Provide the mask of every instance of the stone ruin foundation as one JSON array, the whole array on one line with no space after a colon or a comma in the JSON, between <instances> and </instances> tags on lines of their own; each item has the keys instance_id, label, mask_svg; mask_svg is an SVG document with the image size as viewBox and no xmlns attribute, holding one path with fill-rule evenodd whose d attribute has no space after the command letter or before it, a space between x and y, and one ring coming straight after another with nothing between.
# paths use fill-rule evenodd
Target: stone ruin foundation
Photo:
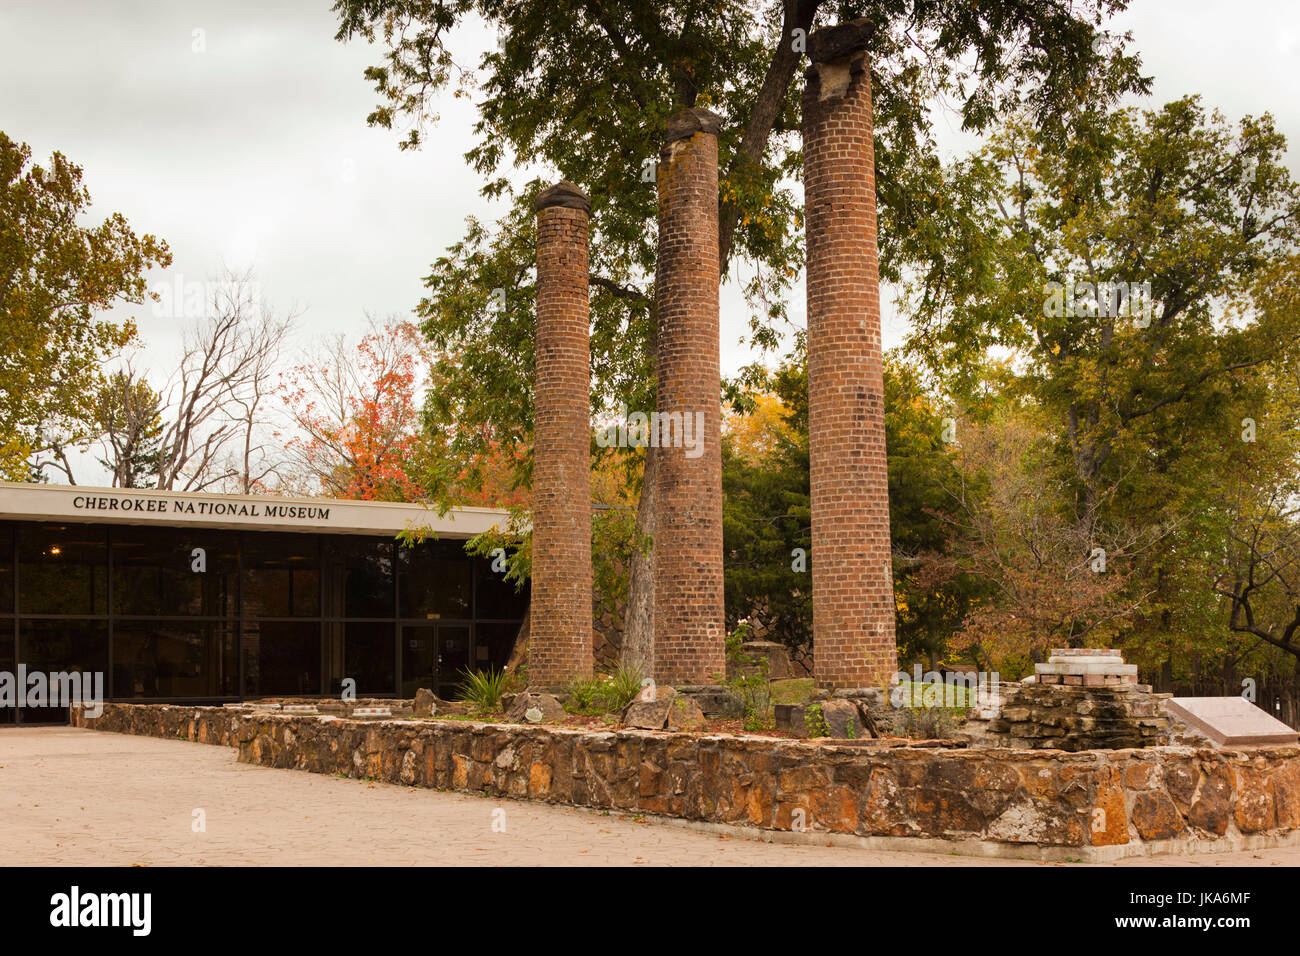
<instances>
[{"instance_id":1,"label":"stone ruin foundation","mask_svg":"<svg viewBox=\"0 0 1300 956\"><path fill-rule=\"evenodd\" d=\"M973 746L1024 749L1052 749L1074 752L1089 750L1135 748L1168 745L1171 725L1163 703L1172 695L1152 693L1150 686L1137 684L1137 665L1125 664L1119 651L1108 649L1053 649L1047 663L1035 664L1035 675L1023 683L999 683L995 701L976 708L964 728Z\"/></svg>"}]
</instances>

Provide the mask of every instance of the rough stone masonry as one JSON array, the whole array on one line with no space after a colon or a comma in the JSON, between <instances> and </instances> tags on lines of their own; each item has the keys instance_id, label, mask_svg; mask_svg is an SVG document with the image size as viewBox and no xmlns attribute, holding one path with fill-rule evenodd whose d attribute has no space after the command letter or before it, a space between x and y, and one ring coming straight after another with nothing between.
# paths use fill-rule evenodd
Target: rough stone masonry
<instances>
[{"instance_id":1,"label":"rough stone masonry","mask_svg":"<svg viewBox=\"0 0 1300 956\"><path fill-rule=\"evenodd\" d=\"M810 66L802 102L806 220L808 364L810 415L814 677L819 688L864 687L886 683L896 671L895 610L892 582L877 246L871 82L866 48L874 30L868 21L860 20L817 31L809 39Z\"/></svg>"},{"instance_id":2,"label":"rough stone masonry","mask_svg":"<svg viewBox=\"0 0 1300 956\"><path fill-rule=\"evenodd\" d=\"M765 737L627 730L603 731L457 720L358 720L205 707L106 703L98 719L72 708L73 726L238 747L241 763L520 798L795 833L822 841L835 834L874 847L1051 859L1102 860L1147 853L1198 853L1295 844L1300 836L1300 747L1266 747L1241 751L1170 747L1065 753L1057 750L953 750L879 741L799 741Z\"/></svg>"},{"instance_id":3,"label":"rough stone masonry","mask_svg":"<svg viewBox=\"0 0 1300 956\"><path fill-rule=\"evenodd\" d=\"M658 437L657 494L658 509L654 549L655 639L655 680L662 684L701 684L713 682L725 671L725 653L720 418L718 174L717 143L720 117L699 107L669 117L658 169L657 347L656 351L657 411L669 421L692 421L703 412L703 446L690 458L682 441L661 433Z\"/></svg>"},{"instance_id":4,"label":"rough stone masonry","mask_svg":"<svg viewBox=\"0 0 1300 956\"><path fill-rule=\"evenodd\" d=\"M533 502L533 563L529 680L537 687L557 687L578 676L590 676L592 665L592 571L590 513L590 463L588 241L590 200L573 184L565 180L541 192L537 199L537 288Z\"/></svg>"}]
</instances>

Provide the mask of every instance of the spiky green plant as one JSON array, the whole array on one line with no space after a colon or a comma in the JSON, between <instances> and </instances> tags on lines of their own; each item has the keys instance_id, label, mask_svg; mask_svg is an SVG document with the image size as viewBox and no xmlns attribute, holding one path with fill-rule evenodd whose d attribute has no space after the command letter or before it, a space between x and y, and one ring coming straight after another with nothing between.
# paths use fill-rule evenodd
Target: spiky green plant
<instances>
[{"instance_id":1,"label":"spiky green plant","mask_svg":"<svg viewBox=\"0 0 1300 956\"><path fill-rule=\"evenodd\" d=\"M639 670L621 665L601 686L599 692L600 701L606 712L620 712L636 697L641 688L642 675Z\"/></svg>"},{"instance_id":2,"label":"spiky green plant","mask_svg":"<svg viewBox=\"0 0 1300 956\"><path fill-rule=\"evenodd\" d=\"M458 687L460 700L470 703L480 715L502 710L502 696L506 690L506 676L504 670L495 670L490 667L485 671L472 671L467 668L462 670L462 680Z\"/></svg>"}]
</instances>

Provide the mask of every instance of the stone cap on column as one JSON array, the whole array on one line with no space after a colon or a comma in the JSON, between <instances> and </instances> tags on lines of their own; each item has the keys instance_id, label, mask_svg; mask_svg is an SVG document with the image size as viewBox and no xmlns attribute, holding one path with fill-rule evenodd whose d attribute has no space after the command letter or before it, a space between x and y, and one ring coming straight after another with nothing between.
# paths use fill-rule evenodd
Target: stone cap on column
<instances>
[{"instance_id":1,"label":"stone cap on column","mask_svg":"<svg viewBox=\"0 0 1300 956\"><path fill-rule=\"evenodd\" d=\"M684 110L670 116L665 122L665 142L669 143L688 138L698 132L702 132L716 136L721 128L721 116L705 108L698 107Z\"/></svg>"},{"instance_id":2,"label":"stone cap on column","mask_svg":"<svg viewBox=\"0 0 1300 956\"><path fill-rule=\"evenodd\" d=\"M558 183L541 191L536 198L535 205L537 211L554 207L574 208L590 213L591 205L590 201L586 194L572 182L567 180L563 180Z\"/></svg>"},{"instance_id":3,"label":"stone cap on column","mask_svg":"<svg viewBox=\"0 0 1300 956\"><path fill-rule=\"evenodd\" d=\"M875 25L870 19L862 18L817 30L809 36L807 50L810 60L816 64L832 62L847 58L866 49L875 33Z\"/></svg>"}]
</instances>

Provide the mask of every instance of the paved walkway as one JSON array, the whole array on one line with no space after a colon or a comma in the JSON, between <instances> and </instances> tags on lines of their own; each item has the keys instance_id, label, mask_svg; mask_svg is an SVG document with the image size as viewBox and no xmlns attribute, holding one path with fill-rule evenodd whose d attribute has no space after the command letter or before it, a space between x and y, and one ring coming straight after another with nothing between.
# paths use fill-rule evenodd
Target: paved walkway
<instances>
[{"instance_id":1,"label":"paved walkway","mask_svg":"<svg viewBox=\"0 0 1300 956\"><path fill-rule=\"evenodd\" d=\"M876 865L941 866L968 865L1070 866L914 852L884 852L856 848L773 844L559 806L431 791L238 764L231 748L64 728L0 729L0 866L25 864L110 865L440 865ZM1161 857L1125 862L1141 864L1266 865L1300 864L1300 847L1201 857ZM194 810L204 810L206 832L193 832Z\"/></svg>"}]
</instances>

